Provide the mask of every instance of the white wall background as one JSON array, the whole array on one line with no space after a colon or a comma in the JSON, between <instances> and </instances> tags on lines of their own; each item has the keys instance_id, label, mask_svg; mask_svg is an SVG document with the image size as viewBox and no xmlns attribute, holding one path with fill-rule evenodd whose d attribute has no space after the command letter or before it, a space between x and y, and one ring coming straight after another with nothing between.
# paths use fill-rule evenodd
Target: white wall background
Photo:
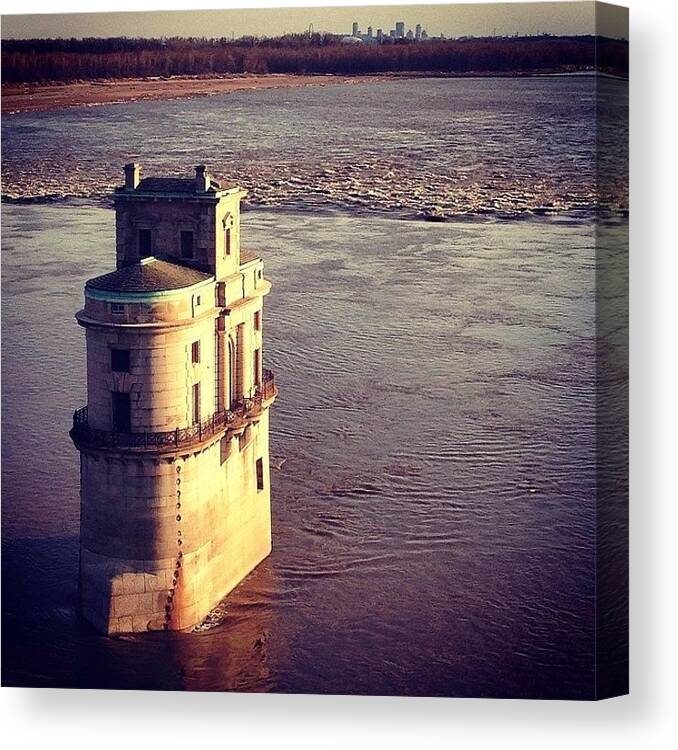
<instances>
[{"instance_id":1,"label":"white wall background","mask_svg":"<svg viewBox=\"0 0 678 750\"><path fill-rule=\"evenodd\" d=\"M677 11L672 0L630 0L631 26L631 142L632 161L631 206L632 468L632 696L598 704L436 699L394 699L336 697L2 689L0 693L0 729L6 747L95 748L239 748L322 748L387 747L395 749L439 747L559 750L563 748L663 748L678 740L676 716L678 567L676 557L678 527L676 469L678 462L676 396L678 385L676 366L678 276L676 216L676 135ZM59 1L1 0L2 13L178 9L191 7L185 0L63 0ZM197 8L321 5L356 5L359 1L279 0L198 0Z\"/></svg>"}]
</instances>

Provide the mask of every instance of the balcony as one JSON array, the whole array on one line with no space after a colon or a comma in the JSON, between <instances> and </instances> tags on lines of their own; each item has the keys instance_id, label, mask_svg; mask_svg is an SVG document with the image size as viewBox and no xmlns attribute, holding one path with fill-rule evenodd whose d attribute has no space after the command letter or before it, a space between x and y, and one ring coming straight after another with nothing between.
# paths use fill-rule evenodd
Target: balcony
<instances>
[{"instance_id":1,"label":"balcony","mask_svg":"<svg viewBox=\"0 0 678 750\"><path fill-rule=\"evenodd\" d=\"M244 428L261 413L265 403L271 401L277 394L273 371L264 370L262 384L258 386L253 398L244 400L232 406L230 410L215 413L211 418L185 428L159 432L138 432L124 433L90 428L88 420L88 406L75 411L73 417L73 426L70 435L76 446L110 449L155 450L175 450L200 444L223 432L233 431Z\"/></svg>"}]
</instances>

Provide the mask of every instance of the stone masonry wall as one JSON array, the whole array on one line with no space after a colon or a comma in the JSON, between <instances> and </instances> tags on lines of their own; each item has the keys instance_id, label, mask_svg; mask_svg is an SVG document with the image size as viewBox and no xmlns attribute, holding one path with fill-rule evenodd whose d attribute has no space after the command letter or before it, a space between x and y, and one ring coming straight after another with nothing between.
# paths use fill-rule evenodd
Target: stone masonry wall
<instances>
[{"instance_id":1,"label":"stone masonry wall","mask_svg":"<svg viewBox=\"0 0 678 750\"><path fill-rule=\"evenodd\" d=\"M157 256L170 256L184 262L209 269L219 279L239 271L240 259L240 201L242 193L222 196L220 201L202 200L177 200L157 198L149 199L119 200L116 209L116 256L118 268L139 260L138 233L140 229L151 230L151 254ZM181 231L192 231L194 236L194 259L181 258ZM230 252L226 252L226 229L230 229Z\"/></svg>"},{"instance_id":2,"label":"stone masonry wall","mask_svg":"<svg viewBox=\"0 0 678 750\"><path fill-rule=\"evenodd\" d=\"M162 459L124 457L81 452L82 491L81 496L81 606L84 617L104 632L137 632L163 628L186 629L195 625L271 551L270 486L268 443L268 410L263 411L258 422L239 436L216 441L198 453ZM261 458L264 470L264 489L257 489L256 460Z\"/></svg>"},{"instance_id":3,"label":"stone masonry wall","mask_svg":"<svg viewBox=\"0 0 678 750\"><path fill-rule=\"evenodd\" d=\"M91 426L97 429L112 430L112 408L111 391L127 392L131 394L132 430L137 432L150 431L166 431L189 426L192 420L192 385L200 383L201 420L213 414L215 406L215 319L209 316L188 328L160 329L152 333L137 333L124 328L102 330L89 328L87 332L87 358L89 421ZM115 348L129 350L130 362L129 372L113 372L111 366L111 351ZM199 363L192 363L192 344L199 341Z\"/></svg>"}]
</instances>

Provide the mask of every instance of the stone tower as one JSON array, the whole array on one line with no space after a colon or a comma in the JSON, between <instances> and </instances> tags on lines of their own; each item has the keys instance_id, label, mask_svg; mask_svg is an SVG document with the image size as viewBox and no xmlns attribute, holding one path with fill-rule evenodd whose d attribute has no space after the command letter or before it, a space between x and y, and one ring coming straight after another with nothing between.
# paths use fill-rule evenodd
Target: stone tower
<instances>
[{"instance_id":1,"label":"stone tower","mask_svg":"<svg viewBox=\"0 0 678 750\"><path fill-rule=\"evenodd\" d=\"M88 404L75 414L71 437L80 452L81 494L80 600L83 617L107 634L193 627L271 551L268 416L276 391L272 374L262 367L263 298L270 289L259 257L240 248L240 202L245 193L239 187L220 187L200 165L192 178L141 178L138 164L125 166L125 184L113 193L116 212L116 270L85 283L85 305L75 318L86 331Z\"/></svg>"}]
</instances>

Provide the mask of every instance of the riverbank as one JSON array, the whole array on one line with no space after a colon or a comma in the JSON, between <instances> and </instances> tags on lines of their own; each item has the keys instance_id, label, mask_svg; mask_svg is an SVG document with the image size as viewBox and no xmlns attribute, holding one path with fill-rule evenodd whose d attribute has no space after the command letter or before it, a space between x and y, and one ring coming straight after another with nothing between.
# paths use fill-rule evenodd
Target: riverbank
<instances>
[{"instance_id":1,"label":"riverbank","mask_svg":"<svg viewBox=\"0 0 678 750\"><path fill-rule=\"evenodd\" d=\"M333 75L304 75L270 74L261 75L237 74L235 75L207 77L135 78L130 79L81 81L65 84L8 84L2 86L1 110L2 114L33 111L46 111L64 108L84 106L88 107L127 102L170 99L205 96L244 90L349 84L375 80L374 76L369 78Z\"/></svg>"}]
</instances>

